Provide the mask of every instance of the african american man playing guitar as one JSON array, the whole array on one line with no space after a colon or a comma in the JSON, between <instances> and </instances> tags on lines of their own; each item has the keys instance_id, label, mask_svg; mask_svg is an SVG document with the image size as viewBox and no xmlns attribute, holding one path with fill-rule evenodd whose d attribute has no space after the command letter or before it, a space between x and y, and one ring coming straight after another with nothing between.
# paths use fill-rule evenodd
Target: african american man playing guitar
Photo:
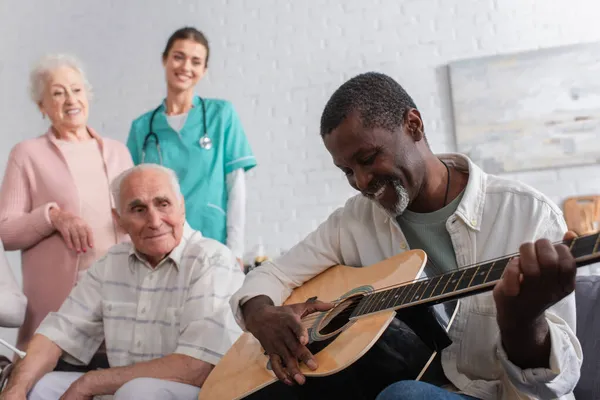
<instances>
[{"instance_id":1,"label":"african american man playing guitar","mask_svg":"<svg viewBox=\"0 0 600 400\"><path fill-rule=\"evenodd\" d=\"M344 172L351 186L360 192L285 255L250 272L243 286L230 301L239 324L258 339L270 359L273 371L281 381L263 388L247 398L374 399L454 399L573 398L572 391L578 380L582 360L581 347L575 335L575 261L567 246L551 244L564 238L566 228L561 211L543 195L522 183L487 174L461 154L434 155L426 139L421 115L410 96L390 77L376 73L366 73L353 78L341 86L327 103L321 119L321 136L336 165ZM403 371L410 369L411 358L426 346L408 325L397 318L368 352L349 367L331 376L306 379L299 370L299 362L315 370L316 362L307 346L307 332L299 323L299 317L311 312L327 310L332 305L316 301L295 305L280 306L292 290L334 265L363 266L375 264L411 248L424 249L429 259L425 272L429 276L515 253L493 291L462 299L448 334L452 342L442 352L435 385L403 377Z\"/></svg>"}]
</instances>

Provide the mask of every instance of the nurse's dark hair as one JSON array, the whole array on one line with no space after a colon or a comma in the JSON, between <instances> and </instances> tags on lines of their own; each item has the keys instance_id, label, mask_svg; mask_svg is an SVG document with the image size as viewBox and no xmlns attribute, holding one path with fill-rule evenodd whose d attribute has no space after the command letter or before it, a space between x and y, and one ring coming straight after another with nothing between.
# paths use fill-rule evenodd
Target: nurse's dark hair
<instances>
[{"instance_id":1,"label":"nurse's dark hair","mask_svg":"<svg viewBox=\"0 0 600 400\"><path fill-rule=\"evenodd\" d=\"M192 40L202 45L206 48L206 54L205 67L208 67L208 65L210 50L208 41L204 34L200 31L193 27L183 27L174 32L169 38L166 45L162 55L164 61L168 56L169 52L177 40Z\"/></svg>"},{"instance_id":2,"label":"nurse's dark hair","mask_svg":"<svg viewBox=\"0 0 600 400\"><path fill-rule=\"evenodd\" d=\"M333 94L325 106L320 123L320 133L323 138L339 126L347 116L354 112L358 112L364 127L368 129L375 128L382 128L393 132L404 123L404 118L409 110L417 107L413 100L399 83L392 78L382 73L370 72L355 76L340 86Z\"/></svg>"}]
</instances>

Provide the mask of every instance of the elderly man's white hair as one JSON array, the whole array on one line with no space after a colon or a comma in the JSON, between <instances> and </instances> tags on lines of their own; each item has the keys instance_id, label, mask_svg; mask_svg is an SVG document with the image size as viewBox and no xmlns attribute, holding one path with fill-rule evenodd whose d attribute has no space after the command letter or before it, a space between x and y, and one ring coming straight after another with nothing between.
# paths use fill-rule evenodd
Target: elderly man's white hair
<instances>
[{"instance_id":1,"label":"elderly man's white hair","mask_svg":"<svg viewBox=\"0 0 600 400\"><path fill-rule=\"evenodd\" d=\"M42 100L46 86L46 81L49 74L53 71L61 67L69 67L80 73L84 82L88 97L92 97L92 87L87 79L80 61L74 56L66 54L53 54L45 56L39 60L30 73L30 81L29 85L31 99L35 104L39 104Z\"/></svg>"},{"instance_id":2,"label":"elderly man's white hair","mask_svg":"<svg viewBox=\"0 0 600 400\"><path fill-rule=\"evenodd\" d=\"M174 193L176 193L179 199L183 199L178 179L174 171L161 165L149 163L143 163L124 171L116 177L115 177L111 183L111 190L117 213L121 214L120 203L120 196L122 183L128 176L137 171L152 170L160 171L168 175Z\"/></svg>"}]
</instances>

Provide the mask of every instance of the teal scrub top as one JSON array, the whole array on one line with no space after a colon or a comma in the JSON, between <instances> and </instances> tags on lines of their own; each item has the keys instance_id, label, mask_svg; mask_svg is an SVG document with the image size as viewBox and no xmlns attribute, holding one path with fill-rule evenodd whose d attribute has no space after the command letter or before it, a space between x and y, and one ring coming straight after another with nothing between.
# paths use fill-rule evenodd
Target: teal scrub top
<instances>
[{"instance_id":1,"label":"teal scrub top","mask_svg":"<svg viewBox=\"0 0 600 400\"><path fill-rule=\"evenodd\" d=\"M208 135L212 141L212 148L208 150L201 147L199 142L204 133L201 99L196 95L193 100L194 107L190 110L184 126L179 134L171 128L166 119L164 102L154 116L153 131L158 136L163 165L175 171L178 178L185 201L187 221L192 228L199 231L205 236L226 243L227 235L227 208L228 196L226 184L226 175L242 167L246 172L256 166L256 161L240 121L231 103L225 100L213 99L205 99L207 126ZM142 163L142 148L148 132L153 109L133 121L127 142L128 147L135 165ZM155 138L150 137L146 144L144 162L160 164Z\"/></svg>"}]
</instances>

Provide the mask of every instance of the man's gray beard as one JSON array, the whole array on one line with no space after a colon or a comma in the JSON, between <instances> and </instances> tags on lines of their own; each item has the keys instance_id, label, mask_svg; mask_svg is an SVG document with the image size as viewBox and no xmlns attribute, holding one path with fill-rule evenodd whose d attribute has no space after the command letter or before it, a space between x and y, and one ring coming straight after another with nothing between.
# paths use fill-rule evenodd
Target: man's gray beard
<instances>
[{"instance_id":1,"label":"man's gray beard","mask_svg":"<svg viewBox=\"0 0 600 400\"><path fill-rule=\"evenodd\" d=\"M381 205L375 198L367 197L372 201L379 207L387 214L392 218L395 218L403 214L408 206L410 201L408 192L400 182L394 180L391 184L398 197L398 200L394 207L393 211Z\"/></svg>"},{"instance_id":2,"label":"man's gray beard","mask_svg":"<svg viewBox=\"0 0 600 400\"><path fill-rule=\"evenodd\" d=\"M404 186L398 182L394 182L393 185L394 188L398 197L398 201L395 206L395 217L402 215L405 210L406 210L408 206L410 201L408 192Z\"/></svg>"}]
</instances>

